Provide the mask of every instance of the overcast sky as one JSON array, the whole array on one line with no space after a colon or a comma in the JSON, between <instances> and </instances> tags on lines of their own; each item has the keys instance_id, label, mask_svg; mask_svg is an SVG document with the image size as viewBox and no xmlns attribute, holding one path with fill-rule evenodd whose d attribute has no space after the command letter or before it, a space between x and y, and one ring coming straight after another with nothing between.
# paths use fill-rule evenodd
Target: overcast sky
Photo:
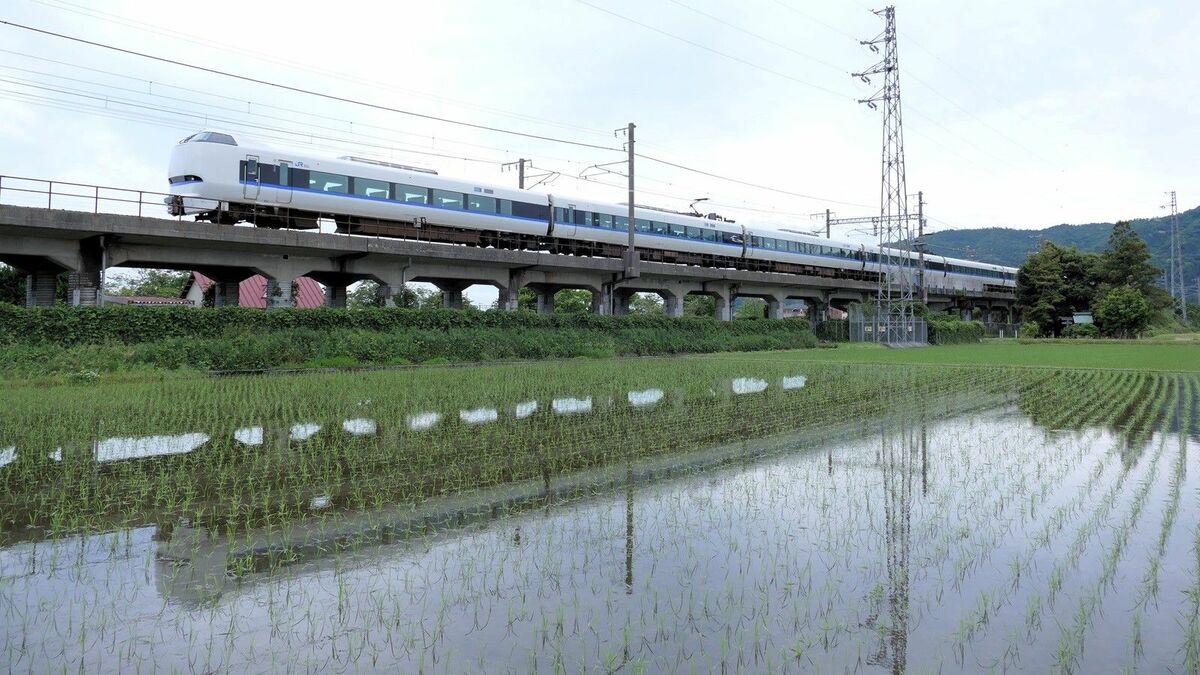
<instances>
[{"instance_id":1,"label":"overcast sky","mask_svg":"<svg viewBox=\"0 0 1200 675\"><path fill-rule=\"evenodd\" d=\"M682 198L710 197L716 209L743 222L811 228L820 224L807 215L829 207L845 217L878 212L881 116L854 101L875 91L847 74L870 67L878 57L856 42L879 34L883 22L860 1L764 0L466 0L312 3L227 2L179 3L6 0L0 18L112 45L414 112L614 147L613 129L635 121L641 153L821 199L798 198L707 178L643 160L637 168L641 203L684 209ZM1164 190L1177 189L1181 210L1200 203L1200 137L1194 129L1200 4L1193 1L1076 0L993 3L912 0L897 7L909 192L925 191L933 230L990 226L1029 228L1159 214ZM298 95L0 25L0 173L166 191L166 158L173 143L201 127L221 128L327 152L376 155L515 186L515 174L499 172L499 163L530 156L540 168L562 172L548 190L623 201L623 178L607 176L620 190L572 179L591 165L621 160L620 153L531 140ZM413 154L414 149L484 162Z\"/></svg>"}]
</instances>

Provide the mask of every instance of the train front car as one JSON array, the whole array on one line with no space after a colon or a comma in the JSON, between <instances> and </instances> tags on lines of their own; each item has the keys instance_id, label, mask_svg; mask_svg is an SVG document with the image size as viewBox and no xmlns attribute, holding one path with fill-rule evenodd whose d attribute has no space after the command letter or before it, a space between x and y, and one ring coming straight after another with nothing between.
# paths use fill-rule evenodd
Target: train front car
<instances>
[{"instance_id":1,"label":"train front car","mask_svg":"<svg viewBox=\"0 0 1200 675\"><path fill-rule=\"evenodd\" d=\"M228 212L229 204L240 201L243 197L238 174L238 158L241 151L235 138L230 134L213 131L201 131L182 140L171 151L168 174L170 196L164 200L171 216L196 215L202 219L217 220L221 213Z\"/></svg>"}]
</instances>

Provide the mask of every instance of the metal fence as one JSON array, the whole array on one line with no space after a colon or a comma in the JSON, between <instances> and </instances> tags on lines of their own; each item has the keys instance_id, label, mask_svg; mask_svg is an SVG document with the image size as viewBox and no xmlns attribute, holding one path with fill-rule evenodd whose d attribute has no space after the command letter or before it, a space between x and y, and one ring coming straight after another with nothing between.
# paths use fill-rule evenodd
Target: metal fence
<instances>
[{"instance_id":1,"label":"metal fence","mask_svg":"<svg viewBox=\"0 0 1200 675\"><path fill-rule=\"evenodd\" d=\"M190 217L170 215L165 201L172 195L166 193L15 176L0 175L0 204L26 207L136 216L176 220L182 222L192 222ZM221 208L220 202L213 200L213 210Z\"/></svg>"},{"instance_id":2,"label":"metal fence","mask_svg":"<svg viewBox=\"0 0 1200 675\"><path fill-rule=\"evenodd\" d=\"M886 344L928 344L928 330L925 320L917 317L901 322L893 319L889 322L888 317L856 315L852 314L848 322L849 330L849 338L851 342L870 342Z\"/></svg>"}]
</instances>

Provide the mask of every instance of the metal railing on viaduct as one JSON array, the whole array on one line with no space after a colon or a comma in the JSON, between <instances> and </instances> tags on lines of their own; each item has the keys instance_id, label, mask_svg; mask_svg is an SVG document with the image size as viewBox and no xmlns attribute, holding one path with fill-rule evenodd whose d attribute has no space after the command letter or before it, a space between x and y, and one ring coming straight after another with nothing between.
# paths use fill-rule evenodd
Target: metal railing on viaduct
<instances>
[{"instance_id":1,"label":"metal railing on viaduct","mask_svg":"<svg viewBox=\"0 0 1200 675\"><path fill-rule=\"evenodd\" d=\"M729 320L733 301L740 296L765 299L769 317L783 317L785 300L802 299L815 310L813 316L823 318L831 307L841 308L873 298L875 283L867 281L641 261L639 277L625 279L620 258L589 257L456 245L417 240L214 224L167 215L162 193L0 175L0 261L27 273L27 305L53 305L58 275L68 273L71 304L95 304L100 300L102 271L113 266L198 271L215 281L215 305L237 305L239 282L258 274L268 279L268 307L286 307L292 305L292 284L304 275L326 286L326 303L333 307L345 307L347 286L366 279L377 282L384 301L390 303L408 282L430 282L442 290L445 307L461 308L463 289L481 283L499 289L499 308L516 310L518 290L528 287L537 294L539 311L552 312L554 293L565 288L590 290L594 312L621 314L628 311L630 296L641 291L661 295L668 315L681 315L685 296L695 293L714 297L717 318ZM981 307L990 313L1009 313L1013 295L986 291L971 297L930 289L930 305Z\"/></svg>"}]
</instances>

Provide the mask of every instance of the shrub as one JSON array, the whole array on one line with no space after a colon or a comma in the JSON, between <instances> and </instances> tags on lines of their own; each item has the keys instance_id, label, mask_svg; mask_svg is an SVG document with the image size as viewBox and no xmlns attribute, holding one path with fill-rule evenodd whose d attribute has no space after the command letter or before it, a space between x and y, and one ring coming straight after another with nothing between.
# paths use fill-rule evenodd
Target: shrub
<instances>
[{"instance_id":1,"label":"shrub","mask_svg":"<svg viewBox=\"0 0 1200 675\"><path fill-rule=\"evenodd\" d=\"M929 343L939 345L967 343L981 341L985 334L985 328L981 322L975 321L963 321L952 319L932 319L927 322Z\"/></svg>"},{"instance_id":2,"label":"shrub","mask_svg":"<svg viewBox=\"0 0 1200 675\"><path fill-rule=\"evenodd\" d=\"M1019 336L1022 338L1037 338L1040 334L1040 327L1038 323L1033 321L1028 321L1020 325Z\"/></svg>"},{"instance_id":3,"label":"shrub","mask_svg":"<svg viewBox=\"0 0 1200 675\"><path fill-rule=\"evenodd\" d=\"M1099 329L1095 324L1087 323L1077 323L1066 327L1062 332L1062 336L1066 338L1086 338L1093 339L1101 337Z\"/></svg>"}]
</instances>

